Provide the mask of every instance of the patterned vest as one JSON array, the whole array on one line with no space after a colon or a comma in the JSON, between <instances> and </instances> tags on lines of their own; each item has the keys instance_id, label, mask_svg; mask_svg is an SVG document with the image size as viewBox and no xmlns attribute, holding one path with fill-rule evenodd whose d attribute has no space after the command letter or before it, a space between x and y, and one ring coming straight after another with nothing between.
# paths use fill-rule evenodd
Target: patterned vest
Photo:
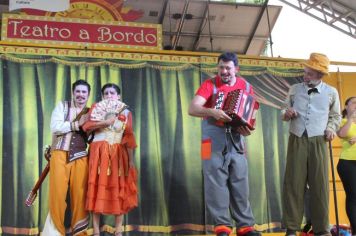
<instances>
[{"instance_id":1,"label":"patterned vest","mask_svg":"<svg viewBox=\"0 0 356 236\"><path fill-rule=\"evenodd\" d=\"M70 162L87 156L87 136L85 132L81 130L69 132L63 135L53 135L52 140L52 150L61 150L69 152L68 162ZM67 121L72 122L79 119L81 117L72 117L73 112L70 113L71 109L75 109L75 107L71 107L71 102L67 101L63 101L64 109L63 113L64 115L64 120ZM87 113L89 110L89 108L85 107L84 113ZM67 143L69 143L69 150L65 149Z\"/></svg>"}]
</instances>

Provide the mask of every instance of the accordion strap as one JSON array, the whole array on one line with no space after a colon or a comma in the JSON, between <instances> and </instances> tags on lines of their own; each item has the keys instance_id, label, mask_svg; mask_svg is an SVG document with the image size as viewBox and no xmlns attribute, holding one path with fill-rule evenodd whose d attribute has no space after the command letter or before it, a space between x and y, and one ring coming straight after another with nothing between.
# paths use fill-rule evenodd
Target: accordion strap
<instances>
[{"instance_id":1,"label":"accordion strap","mask_svg":"<svg viewBox=\"0 0 356 236\"><path fill-rule=\"evenodd\" d=\"M211 78L211 80L213 84L213 88L212 101L213 106L215 106L214 102L215 104L216 102L217 91L216 82L216 78L214 77L215 78Z\"/></svg>"},{"instance_id":2,"label":"accordion strap","mask_svg":"<svg viewBox=\"0 0 356 236\"><path fill-rule=\"evenodd\" d=\"M247 93L250 93L250 84L246 81L245 80L245 85Z\"/></svg>"}]
</instances>

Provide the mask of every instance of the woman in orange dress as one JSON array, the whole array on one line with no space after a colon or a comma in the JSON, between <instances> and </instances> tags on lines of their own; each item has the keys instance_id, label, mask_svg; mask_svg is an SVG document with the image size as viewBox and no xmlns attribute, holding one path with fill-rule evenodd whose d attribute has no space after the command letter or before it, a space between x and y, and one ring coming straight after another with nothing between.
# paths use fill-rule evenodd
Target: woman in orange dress
<instances>
[{"instance_id":1,"label":"woman in orange dress","mask_svg":"<svg viewBox=\"0 0 356 236\"><path fill-rule=\"evenodd\" d=\"M90 111L90 120L84 124L83 129L87 132L94 132L94 137L89 149L89 168L88 189L86 201L86 207L93 215L93 221L94 235L100 235L100 230L99 223L101 214L108 215L115 215L115 236L121 236L123 216L138 205L137 190L137 174L133 160L133 149L137 146L135 140L132 125L132 114L120 100L120 88L114 84L108 83L103 86L101 91L103 100L93 105Z\"/></svg>"}]
</instances>

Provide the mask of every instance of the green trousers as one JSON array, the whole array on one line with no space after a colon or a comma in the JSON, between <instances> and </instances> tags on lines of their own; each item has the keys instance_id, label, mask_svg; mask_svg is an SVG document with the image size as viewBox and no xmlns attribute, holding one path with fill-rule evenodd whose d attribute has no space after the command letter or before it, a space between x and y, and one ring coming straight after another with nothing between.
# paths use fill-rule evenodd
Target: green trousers
<instances>
[{"instance_id":1,"label":"green trousers","mask_svg":"<svg viewBox=\"0 0 356 236\"><path fill-rule=\"evenodd\" d=\"M314 234L318 235L329 233L329 189L328 166L327 146L324 136L318 136L309 138L306 136L298 137L293 134L290 134L288 145L287 160L283 188L283 223L286 228L290 230L300 231L304 209L304 195L307 183L309 185L310 195L310 215L313 228Z\"/></svg>"}]
</instances>

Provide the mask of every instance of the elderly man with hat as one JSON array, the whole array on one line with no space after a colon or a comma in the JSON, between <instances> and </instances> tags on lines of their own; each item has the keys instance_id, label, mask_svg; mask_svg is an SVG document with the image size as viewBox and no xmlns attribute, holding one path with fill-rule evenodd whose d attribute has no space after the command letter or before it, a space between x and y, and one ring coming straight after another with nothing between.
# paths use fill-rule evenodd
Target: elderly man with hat
<instances>
[{"instance_id":1,"label":"elderly man with hat","mask_svg":"<svg viewBox=\"0 0 356 236\"><path fill-rule=\"evenodd\" d=\"M284 226L287 230L286 235L290 236L294 235L300 230L303 217L304 192L307 184L309 185L310 201L310 215L314 233L316 235L330 235L329 226L329 189L328 166L327 141L331 141L334 137L341 121L339 96L336 89L328 85L321 80L328 72L329 60L325 55L317 53L312 53L309 59L304 63L304 73L303 82L292 85L289 91L282 114L282 121L290 121L289 136L286 167L283 188L283 222Z\"/></svg>"}]
</instances>

